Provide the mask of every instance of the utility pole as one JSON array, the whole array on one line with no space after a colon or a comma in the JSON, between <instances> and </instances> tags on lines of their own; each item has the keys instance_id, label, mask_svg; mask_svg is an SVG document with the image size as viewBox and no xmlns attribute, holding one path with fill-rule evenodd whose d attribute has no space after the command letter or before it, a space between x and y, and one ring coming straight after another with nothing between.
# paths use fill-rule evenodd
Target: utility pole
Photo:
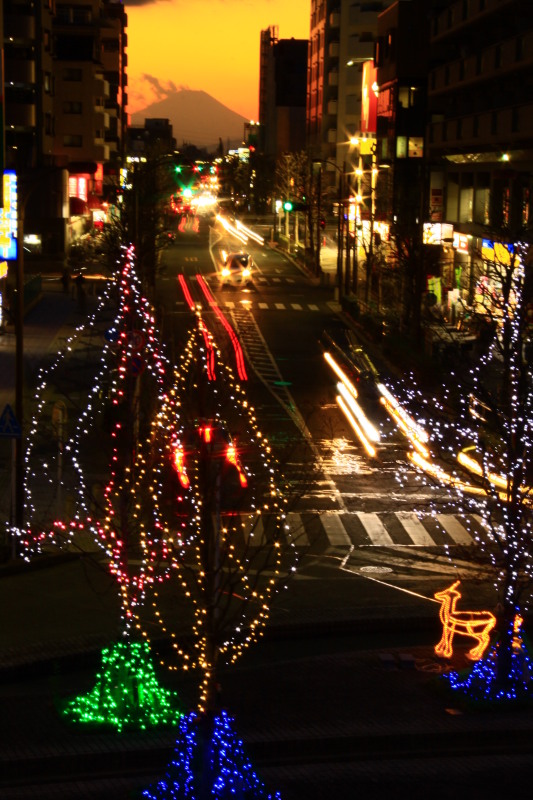
<instances>
[{"instance_id":1,"label":"utility pole","mask_svg":"<svg viewBox=\"0 0 533 800\"><path fill-rule=\"evenodd\" d=\"M319 277L321 273L321 264L320 260L321 248L321 203L322 181L322 167L320 163L317 176L317 214L316 235L317 239L316 248L316 273Z\"/></svg>"},{"instance_id":2,"label":"utility pole","mask_svg":"<svg viewBox=\"0 0 533 800\"><path fill-rule=\"evenodd\" d=\"M346 168L346 162L343 162L342 171L339 172L338 205L338 239L337 244L338 248L337 255L337 290L338 296L337 298L340 302L343 288L343 257L344 235L344 192Z\"/></svg>"}]
</instances>

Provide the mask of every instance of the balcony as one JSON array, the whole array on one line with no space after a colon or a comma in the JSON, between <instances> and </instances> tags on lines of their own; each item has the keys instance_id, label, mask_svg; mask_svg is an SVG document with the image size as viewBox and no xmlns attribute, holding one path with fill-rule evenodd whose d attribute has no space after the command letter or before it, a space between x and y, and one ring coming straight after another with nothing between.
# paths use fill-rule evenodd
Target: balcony
<instances>
[{"instance_id":1,"label":"balcony","mask_svg":"<svg viewBox=\"0 0 533 800\"><path fill-rule=\"evenodd\" d=\"M17 128L28 128L35 127L36 123L36 111L34 103L22 103L10 102L6 107L6 128L12 127Z\"/></svg>"},{"instance_id":2,"label":"balcony","mask_svg":"<svg viewBox=\"0 0 533 800\"><path fill-rule=\"evenodd\" d=\"M5 39L13 38L15 40L31 40L35 39L35 19L31 13L27 15L11 15L7 14L4 20L4 35Z\"/></svg>"},{"instance_id":3,"label":"balcony","mask_svg":"<svg viewBox=\"0 0 533 800\"><path fill-rule=\"evenodd\" d=\"M5 80L6 84L12 83L17 84L35 84L35 61L28 59L13 59L11 58L6 60L5 65Z\"/></svg>"}]
</instances>

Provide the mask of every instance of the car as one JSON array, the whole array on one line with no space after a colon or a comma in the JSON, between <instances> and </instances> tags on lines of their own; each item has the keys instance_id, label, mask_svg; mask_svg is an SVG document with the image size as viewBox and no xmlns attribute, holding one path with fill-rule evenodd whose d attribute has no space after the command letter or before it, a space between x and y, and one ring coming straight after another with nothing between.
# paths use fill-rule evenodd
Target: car
<instances>
[{"instance_id":1,"label":"car","mask_svg":"<svg viewBox=\"0 0 533 800\"><path fill-rule=\"evenodd\" d=\"M220 267L219 277L221 285L228 284L236 286L245 286L252 282L253 278L253 260L250 254L243 252L236 252L238 253L223 254L222 266Z\"/></svg>"}]
</instances>

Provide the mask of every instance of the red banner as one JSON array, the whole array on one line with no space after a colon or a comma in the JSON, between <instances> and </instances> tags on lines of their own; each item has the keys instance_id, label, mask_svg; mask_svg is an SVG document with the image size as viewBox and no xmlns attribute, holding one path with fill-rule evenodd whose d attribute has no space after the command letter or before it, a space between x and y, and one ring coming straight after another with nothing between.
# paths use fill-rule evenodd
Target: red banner
<instances>
[{"instance_id":1,"label":"red banner","mask_svg":"<svg viewBox=\"0 0 533 800\"><path fill-rule=\"evenodd\" d=\"M373 61L367 61L363 63L362 78L362 94L361 117L361 133L376 133L377 129L377 70Z\"/></svg>"}]
</instances>

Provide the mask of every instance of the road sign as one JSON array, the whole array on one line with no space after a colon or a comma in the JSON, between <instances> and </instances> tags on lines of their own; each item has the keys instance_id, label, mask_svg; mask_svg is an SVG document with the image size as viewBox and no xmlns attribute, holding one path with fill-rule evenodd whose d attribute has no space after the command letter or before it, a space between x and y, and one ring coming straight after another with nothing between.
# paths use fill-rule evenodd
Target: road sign
<instances>
[{"instance_id":1,"label":"road sign","mask_svg":"<svg viewBox=\"0 0 533 800\"><path fill-rule=\"evenodd\" d=\"M0 437L5 438L20 438L22 433L20 425L16 418L10 405L7 403L0 417Z\"/></svg>"},{"instance_id":2,"label":"road sign","mask_svg":"<svg viewBox=\"0 0 533 800\"><path fill-rule=\"evenodd\" d=\"M133 350L138 351L142 350L145 346L146 342L146 337L143 331L137 330L128 331L127 338L128 343Z\"/></svg>"},{"instance_id":3,"label":"road sign","mask_svg":"<svg viewBox=\"0 0 533 800\"><path fill-rule=\"evenodd\" d=\"M110 328L105 331L104 336L105 340L110 343L115 343L118 339L120 334L118 328Z\"/></svg>"},{"instance_id":4,"label":"road sign","mask_svg":"<svg viewBox=\"0 0 533 800\"><path fill-rule=\"evenodd\" d=\"M139 355L133 355L129 361L129 365L128 366L130 374L136 377L142 374L145 368L145 362L143 358Z\"/></svg>"}]
</instances>

